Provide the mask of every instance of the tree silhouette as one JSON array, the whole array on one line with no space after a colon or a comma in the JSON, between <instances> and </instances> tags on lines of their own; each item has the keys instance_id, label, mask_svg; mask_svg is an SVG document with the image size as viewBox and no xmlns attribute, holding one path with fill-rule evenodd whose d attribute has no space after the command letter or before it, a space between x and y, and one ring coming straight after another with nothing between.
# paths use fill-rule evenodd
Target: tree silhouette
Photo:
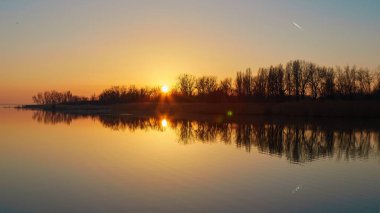
<instances>
[{"instance_id":1,"label":"tree silhouette","mask_svg":"<svg viewBox=\"0 0 380 213\"><path fill-rule=\"evenodd\" d=\"M286 101L304 99L329 99L333 100L342 99L380 99L380 66L373 72L365 68L358 68L355 66L335 67L319 66L314 63L301 60L288 61L285 66L279 65L260 68L254 74L249 67L244 72L240 71L236 73L235 79L227 78L218 82L217 77L208 75L197 77L190 74L182 74L178 76L176 85L169 94L171 101L182 102L215 102L219 101L228 102L234 102L238 101L243 102L268 100L266 101ZM74 95L69 91L63 92L51 91L41 92L32 97L33 102L40 105L73 104L89 103L94 104L109 104L143 102L157 102L162 101L160 87L138 87L132 85L128 86L116 86L106 89L97 96L95 95L89 98L81 96Z\"/></svg>"},{"instance_id":2,"label":"tree silhouette","mask_svg":"<svg viewBox=\"0 0 380 213\"><path fill-rule=\"evenodd\" d=\"M195 76L188 74L183 74L178 77L178 82L177 86L181 94L181 95L186 96L192 96L194 93L196 80Z\"/></svg>"}]
</instances>

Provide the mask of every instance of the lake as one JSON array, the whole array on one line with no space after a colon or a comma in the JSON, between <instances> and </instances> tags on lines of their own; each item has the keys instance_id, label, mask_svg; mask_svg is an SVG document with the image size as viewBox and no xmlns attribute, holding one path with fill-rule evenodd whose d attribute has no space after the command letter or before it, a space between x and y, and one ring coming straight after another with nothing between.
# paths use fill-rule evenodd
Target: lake
<instances>
[{"instance_id":1,"label":"lake","mask_svg":"<svg viewBox=\"0 0 380 213\"><path fill-rule=\"evenodd\" d=\"M36 111L26 111L0 107L0 212L376 212L380 212L380 122L375 120L309 119L250 117L232 118L221 116L190 116L186 118L173 116L138 117L131 115L78 115Z\"/></svg>"}]
</instances>

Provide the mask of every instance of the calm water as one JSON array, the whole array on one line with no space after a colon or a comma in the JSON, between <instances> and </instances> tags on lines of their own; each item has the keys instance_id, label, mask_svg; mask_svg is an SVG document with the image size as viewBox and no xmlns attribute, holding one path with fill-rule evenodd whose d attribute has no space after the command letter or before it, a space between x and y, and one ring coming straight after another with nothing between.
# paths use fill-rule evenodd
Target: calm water
<instances>
[{"instance_id":1,"label":"calm water","mask_svg":"<svg viewBox=\"0 0 380 213\"><path fill-rule=\"evenodd\" d=\"M380 126L378 121L304 120L246 118L239 121L222 118L199 118L195 120L177 119L172 117L136 118L129 115L114 116L108 115L73 115L26 111L0 108L0 212L199 212L380 212Z\"/></svg>"}]
</instances>

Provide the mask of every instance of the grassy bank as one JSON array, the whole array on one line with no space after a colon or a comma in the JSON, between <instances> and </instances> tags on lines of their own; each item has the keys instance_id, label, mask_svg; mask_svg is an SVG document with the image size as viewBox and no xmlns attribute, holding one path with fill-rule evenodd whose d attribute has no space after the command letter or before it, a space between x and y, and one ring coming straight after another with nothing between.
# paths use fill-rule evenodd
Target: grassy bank
<instances>
[{"instance_id":1,"label":"grassy bank","mask_svg":"<svg viewBox=\"0 0 380 213\"><path fill-rule=\"evenodd\" d=\"M20 107L25 109L52 110L66 112L86 114L97 113L113 113L144 114L159 114L163 113L170 114L201 114L246 115L290 116L311 117L357 117L380 118L380 102L376 101L300 101L298 102L292 102L272 103L268 102L262 103L137 103L109 105L27 105Z\"/></svg>"}]
</instances>

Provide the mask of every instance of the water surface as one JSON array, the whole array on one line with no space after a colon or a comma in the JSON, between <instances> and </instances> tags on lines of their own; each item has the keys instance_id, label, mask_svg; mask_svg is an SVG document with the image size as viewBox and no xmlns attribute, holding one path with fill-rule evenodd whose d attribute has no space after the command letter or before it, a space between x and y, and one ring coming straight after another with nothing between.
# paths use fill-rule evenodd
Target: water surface
<instances>
[{"instance_id":1,"label":"water surface","mask_svg":"<svg viewBox=\"0 0 380 213\"><path fill-rule=\"evenodd\" d=\"M258 118L228 119L223 117L180 119L174 116L136 117L129 115L75 115L36 111L19 111L1 108L0 113L0 212L49 212L58 211L66 212L264 212L379 212L380 202L380 138L380 126L378 121L338 120L325 120Z\"/></svg>"}]
</instances>

